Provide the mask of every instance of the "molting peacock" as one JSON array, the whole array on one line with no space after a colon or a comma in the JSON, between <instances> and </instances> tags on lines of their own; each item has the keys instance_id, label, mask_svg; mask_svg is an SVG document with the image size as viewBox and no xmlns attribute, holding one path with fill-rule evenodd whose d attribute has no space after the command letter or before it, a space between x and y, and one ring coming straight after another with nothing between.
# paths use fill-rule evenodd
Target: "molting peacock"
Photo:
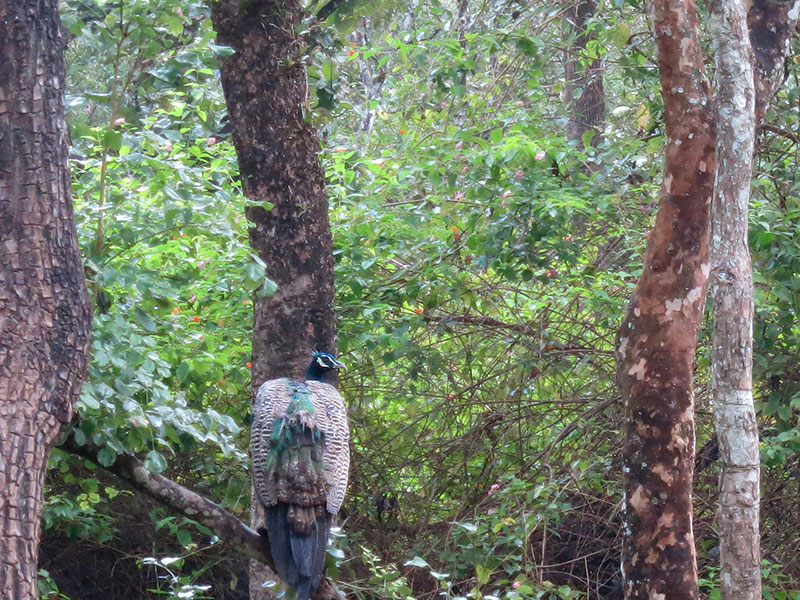
<instances>
[{"instance_id":1,"label":"molting peacock","mask_svg":"<svg viewBox=\"0 0 800 600\"><path fill-rule=\"evenodd\" d=\"M314 352L304 381L282 378L267 381L258 389L254 403L250 446L253 482L259 500L266 509L266 528L276 569L281 579L297 591L297 600L308 600L321 581L328 535L332 520L341 507L347 486L349 467L349 428L344 400L335 387L326 382L327 373L345 366L332 355L324 352Z\"/></svg>"}]
</instances>

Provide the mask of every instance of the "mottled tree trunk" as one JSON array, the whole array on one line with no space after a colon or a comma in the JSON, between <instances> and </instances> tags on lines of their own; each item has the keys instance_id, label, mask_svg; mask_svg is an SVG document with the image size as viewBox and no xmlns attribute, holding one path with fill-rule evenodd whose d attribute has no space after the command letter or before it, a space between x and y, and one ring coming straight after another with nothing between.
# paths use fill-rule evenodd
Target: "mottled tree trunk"
<instances>
[{"instance_id":1,"label":"mottled tree trunk","mask_svg":"<svg viewBox=\"0 0 800 600\"><path fill-rule=\"evenodd\" d=\"M587 43L596 37L587 31L587 27L596 10L596 0L579 0L568 10L568 15L572 37L572 42L566 54L564 66L566 86L566 95L569 118L567 126L568 139L582 144L587 131L593 132L589 145L596 147L601 140L605 111L602 61L598 58L591 58L587 53Z\"/></svg>"},{"instance_id":2,"label":"mottled tree trunk","mask_svg":"<svg viewBox=\"0 0 800 600\"><path fill-rule=\"evenodd\" d=\"M709 272L707 238L708 215L713 189L714 157L714 132L709 93L698 37L697 15L692 0L651 0L650 11L657 46L662 95L664 99L667 142L661 199L655 226L648 236L642 274L617 338L618 380L625 407L626 439L623 451L625 488L622 563L625 598L697 599L698 588L692 520L692 485L694 454L694 406L693 373L697 331L701 322Z\"/></svg>"},{"instance_id":3,"label":"mottled tree trunk","mask_svg":"<svg viewBox=\"0 0 800 600\"><path fill-rule=\"evenodd\" d=\"M63 40L56 0L42 0L34 3L0 0L0 199L0 597L9 600L35 599L43 481L47 460L62 423L69 421L85 373L91 316L73 218L68 166L67 132L63 103L64 83Z\"/></svg>"},{"instance_id":4,"label":"mottled tree trunk","mask_svg":"<svg viewBox=\"0 0 800 600\"><path fill-rule=\"evenodd\" d=\"M268 379L285 376L302 377L312 350L336 352L336 328L334 308L333 257L324 174L318 158L319 144L315 133L304 119L303 109L308 103L306 72L301 57L303 42L296 33L303 14L301 4L295 0L224 0L212 3L212 17L219 42L235 49L235 54L222 60L220 67L224 92L233 127L233 139L237 152L244 193L252 203L246 211L251 224L250 243L267 265L267 275L278 284L277 293L266 298L256 297L253 345L253 389ZM251 598L275 597L261 586L265 578L274 579L275 575L251 571ZM318 596L332 595L331 589L323 585ZM262 517L254 515L257 527Z\"/></svg>"},{"instance_id":5,"label":"mottled tree trunk","mask_svg":"<svg viewBox=\"0 0 800 600\"><path fill-rule=\"evenodd\" d=\"M761 600L759 523L760 477L759 439L752 390L752 351L753 287L748 238L748 211L757 113L762 119L778 83L787 43L796 23L796 7L793 19L789 17L790 3L754 2L749 16L745 0L718 0L711 4L716 27L714 37L716 70L715 79L715 103L717 110L717 166L710 236L714 322L712 337L712 392L720 454L719 514L721 595L724 600ZM754 71L751 61L751 37L756 50L759 93L755 94Z\"/></svg>"},{"instance_id":6,"label":"mottled tree trunk","mask_svg":"<svg viewBox=\"0 0 800 600\"><path fill-rule=\"evenodd\" d=\"M719 515L721 590L724 599L761 600L759 524L759 457L758 432L752 394L752 344L753 288L748 240L748 211L755 133L754 87L745 0L718 0L711 5L716 26L713 38L715 54L715 103L717 110L717 165L710 237L711 278L714 318L711 359L712 387L716 429L720 450Z\"/></svg>"}]
</instances>

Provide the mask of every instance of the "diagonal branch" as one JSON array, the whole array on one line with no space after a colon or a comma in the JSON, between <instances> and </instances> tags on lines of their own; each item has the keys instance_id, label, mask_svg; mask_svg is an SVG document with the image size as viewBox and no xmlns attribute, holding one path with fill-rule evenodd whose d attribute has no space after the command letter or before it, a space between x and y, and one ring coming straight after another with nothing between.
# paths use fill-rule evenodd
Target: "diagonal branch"
<instances>
[{"instance_id":1,"label":"diagonal branch","mask_svg":"<svg viewBox=\"0 0 800 600\"><path fill-rule=\"evenodd\" d=\"M150 472L138 458L121 453L113 464L103 468L127 482L134 488L147 494L173 510L204 525L213 531L223 543L245 558L263 563L274 569L274 562L266 539L231 513L212 501L182 485L161 475ZM78 445L71 435L57 446L63 451L88 459L100 466L97 453L102 449L88 439L84 445ZM341 600L341 596L332 580L326 576L312 596L312 600Z\"/></svg>"},{"instance_id":2,"label":"diagonal branch","mask_svg":"<svg viewBox=\"0 0 800 600\"><path fill-rule=\"evenodd\" d=\"M243 556L273 566L273 561L268 545L258 533L238 519L235 515L208 499L178 483L156 473L152 473L145 467L143 462L131 455L120 454L112 465L103 468L124 480L132 486L165 504L170 508L208 527L227 545ZM86 458L102 467L97 457L101 448L89 440L83 445L78 445L71 435L58 446L63 451Z\"/></svg>"}]
</instances>

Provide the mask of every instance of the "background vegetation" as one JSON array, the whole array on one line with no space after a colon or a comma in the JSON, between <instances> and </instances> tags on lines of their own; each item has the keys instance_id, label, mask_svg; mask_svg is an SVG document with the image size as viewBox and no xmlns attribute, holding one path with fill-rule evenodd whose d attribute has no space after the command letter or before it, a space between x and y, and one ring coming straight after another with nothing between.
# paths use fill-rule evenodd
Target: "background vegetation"
<instances>
[{"instance_id":1,"label":"background vegetation","mask_svg":"<svg viewBox=\"0 0 800 600\"><path fill-rule=\"evenodd\" d=\"M572 45L566 5L495 3L469 4L459 20L459 5L443 2L371 3L352 0L321 25L309 19L306 35L310 98L306 116L319 128L328 178L336 259L340 356L350 368L341 382L355 432L352 484L330 561L343 589L357 598L619 598L620 407L615 399L613 341L639 271L643 240L654 216L663 146L657 76L650 33L639 0L601 2L584 60L603 58L607 117L602 143L568 143L563 62ZM274 288L248 246L243 199L216 64L229 49L216 45L205 4L167 0L67 0L62 7L63 23L74 35L67 55L73 186L81 245L95 309L92 365L79 406L80 421L67 435L102 445L101 463L111 465L119 453L133 452L155 470L190 486L244 517L248 511L247 428L249 418L251 297ZM763 437L763 536L765 597L800 598L798 486L800 435L798 166L800 67L795 59L759 142L751 222L757 305L755 374ZM222 550L210 531L143 499L92 464L55 451L49 476L41 577L44 598L245 598L246 564ZM717 549L714 529L716 464L707 394L706 334L698 361L697 535L705 594L714 595Z\"/></svg>"}]
</instances>

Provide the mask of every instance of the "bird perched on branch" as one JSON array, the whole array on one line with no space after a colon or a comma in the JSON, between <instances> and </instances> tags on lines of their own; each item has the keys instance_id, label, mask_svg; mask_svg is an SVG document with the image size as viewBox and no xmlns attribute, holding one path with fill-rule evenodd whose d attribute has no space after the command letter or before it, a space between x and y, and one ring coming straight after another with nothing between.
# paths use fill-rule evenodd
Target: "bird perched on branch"
<instances>
[{"instance_id":1,"label":"bird perched on branch","mask_svg":"<svg viewBox=\"0 0 800 600\"><path fill-rule=\"evenodd\" d=\"M266 528L276 571L283 581L296 590L298 600L307 600L321 581L328 535L332 520L341 507L347 486L349 467L349 428L344 400L335 387L326 382L326 376L334 370L345 366L332 355L324 352L314 352L304 381L283 378L266 381L258 390L254 402L250 447L253 480L258 499L266 509Z\"/></svg>"}]
</instances>

